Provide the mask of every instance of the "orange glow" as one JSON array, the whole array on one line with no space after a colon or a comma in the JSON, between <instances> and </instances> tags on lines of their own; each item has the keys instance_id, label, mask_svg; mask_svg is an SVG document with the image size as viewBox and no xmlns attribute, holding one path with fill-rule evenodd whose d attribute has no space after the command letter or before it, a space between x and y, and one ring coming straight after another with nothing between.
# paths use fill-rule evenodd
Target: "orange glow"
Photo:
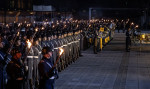
<instances>
[{"instance_id":1,"label":"orange glow","mask_svg":"<svg viewBox=\"0 0 150 89\"><path fill-rule=\"evenodd\" d=\"M29 40L30 39L27 40L28 48L30 48L32 44Z\"/></svg>"}]
</instances>

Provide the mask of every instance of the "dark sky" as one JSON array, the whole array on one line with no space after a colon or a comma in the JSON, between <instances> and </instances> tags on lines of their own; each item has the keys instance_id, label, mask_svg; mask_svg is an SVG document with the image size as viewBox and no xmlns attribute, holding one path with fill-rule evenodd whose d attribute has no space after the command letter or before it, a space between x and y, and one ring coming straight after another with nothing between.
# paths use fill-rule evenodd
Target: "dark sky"
<instances>
[{"instance_id":1,"label":"dark sky","mask_svg":"<svg viewBox=\"0 0 150 89\"><path fill-rule=\"evenodd\" d=\"M56 7L67 8L73 8L71 9L82 8L95 7L110 8L142 8L149 7L150 0L35 0L35 4L43 4L41 3L47 4L51 4Z\"/></svg>"},{"instance_id":2,"label":"dark sky","mask_svg":"<svg viewBox=\"0 0 150 89\"><path fill-rule=\"evenodd\" d=\"M55 8L64 9L77 9L86 8L93 7L108 8L149 8L150 6L150 0L33 0L33 3L39 5L43 4L46 5L51 5L55 7ZM3 3L8 0L0 0L1 4L0 2L0 7L4 7L5 4Z\"/></svg>"}]
</instances>

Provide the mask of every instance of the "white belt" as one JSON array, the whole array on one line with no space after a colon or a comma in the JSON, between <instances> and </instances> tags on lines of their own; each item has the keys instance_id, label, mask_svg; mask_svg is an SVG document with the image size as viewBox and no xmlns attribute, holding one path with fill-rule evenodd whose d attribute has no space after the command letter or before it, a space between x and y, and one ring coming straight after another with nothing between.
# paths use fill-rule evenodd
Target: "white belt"
<instances>
[{"instance_id":1,"label":"white belt","mask_svg":"<svg viewBox=\"0 0 150 89\"><path fill-rule=\"evenodd\" d=\"M38 56L34 56L34 58L40 58Z\"/></svg>"},{"instance_id":2,"label":"white belt","mask_svg":"<svg viewBox=\"0 0 150 89\"><path fill-rule=\"evenodd\" d=\"M59 48L55 48L53 49L57 49Z\"/></svg>"},{"instance_id":3,"label":"white belt","mask_svg":"<svg viewBox=\"0 0 150 89\"><path fill-rule=\"evenodd\" d=\"M71 44L73 43L69 43L67 44Z\"/></svg>"},{"instance_id":4,"label":"white belt","mask_svg":"<svg viewBox=\"0 0 150 89\"><path fill-rule=\"evenodd\" d=\"M62 46L66 46L68 45L64 45Z\"/></svg>"},{"instance_id":5,"label":"white belt","mask_svg":"<svg viewBox=\"0 0 150 89\"><path fill-rule=\"evenodd\" d=\"M27 56L27 58L33 58L35 56Z\"/></svg>"}]
</instances>

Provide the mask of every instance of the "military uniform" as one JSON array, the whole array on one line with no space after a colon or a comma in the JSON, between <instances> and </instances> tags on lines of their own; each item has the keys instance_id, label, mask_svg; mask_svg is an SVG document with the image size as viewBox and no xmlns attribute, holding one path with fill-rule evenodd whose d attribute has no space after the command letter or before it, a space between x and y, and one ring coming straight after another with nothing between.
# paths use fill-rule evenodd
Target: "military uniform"
<instances>
[{"instance_id":1,"label":"military uniform","mask_svg":"<svg viewBox=\"0 0 150 89\"><path fill-rule=\"evenodd\" d=\"M25 51L26 57L25 56L26 60L25 58L24 62L26 69L26 77L25 88L28 89L33 89L33 63L34 65L33 61L34 57L34 53L33 46L29 47L31 48L26 47ZM29 39L32 37L28 37Z\"/></svg>"},{"instance_id":2,"label":"military uniform","mask_svg":"<svg viewBox=\"0 0 150 89\"><path fill-rule=\"evenodd\" d=\"M7 56L4 52L0 51L0 86L1 84L0 88L3 89L5 89L5 86L7 82L7 76L6 69L6 65L11 61L10 57L11 59L11 55L9 55Z\"/></svg>"},{"instance_id":3,"label":"military uniform","mask_svg":"<svg viewBox=\"0 0 150 89\"><path fill-rule=\"evenodd\" d=\"M47 59L47 58L43 56L43 57L38 66L40 78L40 82L39 89L54 89L55 78L56 80L58 77L58 73L55 68L53 69L52 70L53 66L52 60L54 60L52 58L54 57L50 57L50 59ZM53 52L49 50L48 52L47 49L48 48L43 48L43 51L46 50L45 54L44 52L43 55L48 53L49 52Z\"/></svg>"},{"instance_id":4,"label":"military uniform","mask_svg":"<svg viewBox=\"0 0 150 89\"><path fill-rule=\"evenodd\" d=\"M37 88L38 84L39 80L38 82L39 79L38 66L40 59L40 51L37 46L39 45L36 46L35 44L33 47L34 52L33 61L33 85L34 89Z\"/></svg>"},{"instance_id":5,"label":"military uniform","mask_svg":"<svg viewBox=\"0 0 150 89\"><path fill-rule=\"evenodd\" d=\"M131 36L129 29L126 33L126 51L129 52L130 51L131 41L130 34Z\"/></svg>"},{"instance_id":6,"label":"military uniform","mask_svg":"<svg viewBox=\"0 0 150 89\"><path fill-rule=\"evenodd\" d=\"M6 89L23 89L24 77L24 67L20 59L17 58L19 57L15 58L13 56L12 61L9 62L6 68L6 69L8 76L8 81ZM18 53L22 54L21 53L19 50L14 49L13 51L13 55L16 55ZM20 57L21 59L21 56Z\"/></svg>"},{"instance_id":7,"label":"military uniform","mask_svg":"<svg viewBox=\"0 0 150 89\"><path fill-rule=\"evenodd\" d=\"M49 46L47 41L47 37L44 33L43 37L43 41L42 39L41 46L42 48L48 46Z\"/></svg>"},{"instance_id":8,"label":"military uniform","mask_svg":"<svg viewBox=\"0 0 150 89\"><path fill-rule=\"evenodd\" d=\"M0 88L3 89L4 89L4 67L3 69L4 65L2 64L4 60L4 54L1 50L0 52Z\"/></svg>"},{"instance_id":9,"label":"military uniform","mask_svg":"<svg viewBox=\"0 0 150 89\"><path fill-rule=\"evenodd\" d=\"M9 77L7 85L7 88L5 89L23 89L24 75L24 68L19 61L17 61L14 59L12 59L12 62L11 60L7 66L6 70ZM20 81L19 78L22 78Z\"/></svg>"},{"instance_id":10,"label":"military uniform","mask_svg":"<svg viewBox=\"0 0 150 89\"><path fill-rule=\"evenodd\" d=\"M97 51L98 47L98 38L97 40L98 36L98 34L95 30L94 37L94 53L97 54L98 50Z\"/></svg>"}]
</instances>

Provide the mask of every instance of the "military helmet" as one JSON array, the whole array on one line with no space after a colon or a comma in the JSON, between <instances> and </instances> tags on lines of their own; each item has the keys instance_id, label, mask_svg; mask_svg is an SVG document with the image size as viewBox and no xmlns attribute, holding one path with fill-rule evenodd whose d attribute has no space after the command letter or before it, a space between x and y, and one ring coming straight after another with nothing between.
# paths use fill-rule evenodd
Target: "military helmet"
<instances>
[{"instance_id":1,"label":"military helmet","mask_svg":"<svg viewBox=\"0 0 150 89\"><path fill-rule=\"evenodd\" d=\"M51 47L43 47L42 52L43 55L47 54L48 52L52 52L53 50L53 48Z\"/></svg>"}]
</instances>

